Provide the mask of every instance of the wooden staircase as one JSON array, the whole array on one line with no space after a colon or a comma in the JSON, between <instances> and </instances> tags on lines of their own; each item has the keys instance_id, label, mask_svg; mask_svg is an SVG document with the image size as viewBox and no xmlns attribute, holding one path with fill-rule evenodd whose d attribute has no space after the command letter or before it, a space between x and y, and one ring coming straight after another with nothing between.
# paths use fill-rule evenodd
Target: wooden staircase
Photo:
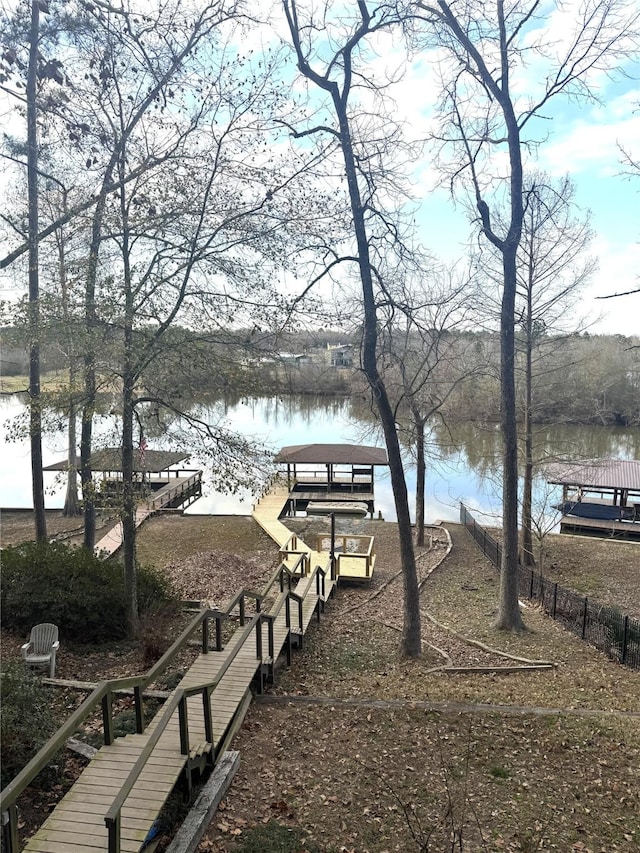
<instances>
[{"instance_id":1,"label":"wooden staircase","mask_svg":"<svg viewBox=\"0 0 640 853\"><path fill-rule=\"evenodd\" d=\"M315 552L301 542L301 551L294 559L283 562L260 594L242 590L220 611L200 611L164 656L146 675L101 683L1 795L4 849L8 853L18 853L18 799L22 791L91 714L102 708L104 744L24 849L33 853L138 853L176 783L182 779L188 791L227 748L246 712L253 690L260 692L274 677L276 663L283 653L290 662L292 649L300 646L314 614L318 618L336 585L331 577L328 552ZM144 727L143 690L155 680L198 631L202 631L202 651L148 726ZM114 739L111 706L116 691L134 688L137 733ZM284 499L279 495L263 508L261 524L281 547L292 535L278 518ZM223 645L223 625L232 616L240 622L238 626ZM268 595L274 601L265 613L262 604ZM215 622L215 643L210 643L210 627ZM253 605L251 616L245 610Z\"/></svg>"}]
</instances>

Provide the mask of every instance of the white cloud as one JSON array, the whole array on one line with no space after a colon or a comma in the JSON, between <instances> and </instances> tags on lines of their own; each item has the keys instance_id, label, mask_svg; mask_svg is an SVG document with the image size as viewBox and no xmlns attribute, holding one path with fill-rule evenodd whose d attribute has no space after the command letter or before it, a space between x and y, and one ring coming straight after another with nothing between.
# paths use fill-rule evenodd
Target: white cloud
<instances>
[{"instance_id":1,"label":"white cloud","mask_svg":"<svg viewBox=\"0 0 640 853\"><path fill-rule=\"evenodd\" d=\"M582 118L570 124L565 131L551 137L540 149L540 163L547 171L557 175L565 174L569 170L574 174L592 170L601 175L610 175L619 173L621 156L619 146L631 151L635 147L640 136L640 114L631 114L631 103L625 116L620 114L619 104L613 104L610 112L598 109L595 114L587 118ZM628 101L626 96L619 102Z\"/></svg>"},{"instance_id":2,"label":"white cloud","mask_svg":"<svg viewBox=\"0 0 640 853\"><path fill-rule=\"evenodd\" d=\"M640 287L640 243L618 244L601 237L596 240L594 249L599 258L599 268L594 277L594 281L585 294L585 301L591 302L591 311L593 318L603 315L593 331L611 334L640 335L640 293L611 299L601 298L618 293L624 293Z\"/></svg>"}]
</instances>

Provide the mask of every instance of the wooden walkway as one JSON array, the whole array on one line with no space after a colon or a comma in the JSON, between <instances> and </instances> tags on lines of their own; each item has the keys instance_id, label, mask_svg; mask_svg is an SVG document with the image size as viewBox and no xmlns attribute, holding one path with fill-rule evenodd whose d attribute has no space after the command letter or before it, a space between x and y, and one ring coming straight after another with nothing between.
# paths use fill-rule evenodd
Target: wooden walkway
<instances>
[{"instance_id":1,"label":"wooden walkway","mask_svg":"<svg viewBox=\"0 0 640 853\"><path fill-rule=\"evenodd\" d=\"M289 496L285 489L265 496L253 512L256 520L285 553L285 558L261 595L244 591L237 594L222 611L201 611L163 659L147 675L101 685L65 725L74 732L91 711L107 704L109 721L112 693L124 686L136 686L140 702L142 688L152 683L201 625L203 629L203 650L145 730L115 739L104 734L108 743L101 748L24 849L30 853L138 853L166 801L180 777L190 786L198 773L214 765L216 757L226 749L250 702L252 687L261 691L266 680L272 680L276 662L283 652L290 662L292 648L303 644L304 635L314 615L318 618L337 581L331 579L330 553L315 550L296 538L278 518ZM1 793L6 853L17 853L17 801L20 793L36 773L26 766L23 780L13 782ZM223 647L221 642L223 621L237 609L240 623ZM208 650L208 623L216 620L216 650ZM256 601L256 612L250 617L245 614L245 601ZM258 605L268 594L273 601L266 613ZM286 551L294 538L295 551ZM69 736L60 729L58 738Z\"/></svg>"},{"instance_id":2,"label":"wooden walkway","mask_svg":"<svg viewBox=\"0 0 640 853\"><path fill-rule=\"evenodd\" d=\"M252 512L253 517L262 528L279 545L281 558L290 569L295 565L300 554L305 554L309 566L321 565L327 572L327 580L330 575L330 551L323 548L313 549L293 534L279 518L290 499L290 491L279 485L263 496ZM336 581L340 579L358 582L366 582L370 580L375 567L375 554L372 547L373 541L371 537L363 537L338 535L335 542L341 550L336 553ZM369 546L364 553L347 553L347 540L360 541ZM323 544L330 548L330 536L323 536Z\"/></svg>"},{"instance_id":3,"label":"wooden walkway","mask_svg":"<svg viewBox=\"0 0 640 853\"><path fill-rule=\"evenodd\" d=\"M148 518L156 512L168 506L182 495L188 494L196 488L201 480L201 472L199 471L186 476L171 478L168 484L156 491L137 507L135 517L136 529ZM123 539L122 524L119 522L96 544L94 550L96 554L108 557L115 553L121 546Z\"/></svg>"},{"instance_id":4,"label":"wooden walkway","mask_svg":"<svg viewBox=\"0 0 640 853\"><path fill-rule=\"evenodd\" d=\"M132 734L116 739L110 746L103 746L37 833L23 849L40 853L93 853L97 850L108 850L108 834L104 819L162 716L162 709L142 734ZM189 755L181 753L179 714L176 708L125 802L122 810L120 850L124 853L138 853L150 828L189 761ZM261 662L257 656L255 642L243 642L211 697L214 731L213 743L207 742L200 694L187 699L191 761L220 748L227 729L248 691ZM222 652L211 651L200 655L181 681L180 688L186 689L215 680L237 644L242 632L238 632Z\"/></svg>"}]
</instances>

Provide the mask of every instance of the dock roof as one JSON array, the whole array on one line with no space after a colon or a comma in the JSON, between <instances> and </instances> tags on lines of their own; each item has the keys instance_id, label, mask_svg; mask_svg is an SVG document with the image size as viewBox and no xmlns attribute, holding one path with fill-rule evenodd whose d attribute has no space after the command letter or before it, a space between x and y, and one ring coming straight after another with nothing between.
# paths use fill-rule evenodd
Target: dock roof
<instances>
[{"instance_id":1,"label":"dock roof","mask_svg":"<svg viewBox=\"0 0 640 853\"><path fill-rule=\"evenodd\" d=\"M587 488L622 489L640 493L640 461L610 458L580 462L562 463L552 463L545 467L546 478L549 483L576 486L581 486Z\"/></svg>"},{"instance_id":2,"label":"dock roof","mask_svg":"<svg viewBox=\"0 0 640 853\"><path fill-rule=\"evenodd\" d=\"M386 450L380 447L345 444L306 444L282 447L273 460L277 463L302 464L333 464L387 466L388 462Z\"/></svg>"},{"instance_id":3,"label":"dock roof","mask_svg":"<svg viewBox=\"0 0 640 853\"><path fill-rule=\"evenodd\" d=\"M136 472L158 473L188 458L190 453L181 452L150 450L145 450L143 463L137 450L134 450L133 467ZM94 451L91 456L91 467L93 471L109 472L122 472L122 452L121 448L107 448ZM44 467L43 471L67 471L69 467L68 459Z\"/></svg>"}]
</instances>

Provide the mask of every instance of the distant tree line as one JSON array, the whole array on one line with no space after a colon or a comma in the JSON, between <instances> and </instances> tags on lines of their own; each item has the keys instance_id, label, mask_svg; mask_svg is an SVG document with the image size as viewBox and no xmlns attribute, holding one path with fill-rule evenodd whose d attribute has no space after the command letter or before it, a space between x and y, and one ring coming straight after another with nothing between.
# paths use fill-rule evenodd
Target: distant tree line
<instances>
[{"instance_id":1,"label":"distant tree line","mask_svg":"<svg viewBox=\"0 0 640 853\"><path fill-rule=\"evenodd\" d=\"M173 327L162 356L154 363L151 380L156 386L181 387L186 398L212 393L257 395L274 394L326 394L351 395L365 392L358 368L331 368L325 354L328 345L352 343L357 356L357 336L338 330L288 332L287 337L264 336L259 343L252 341L249 329L228 331L226 340L193 340L193 334L181 327ZM533 420L537 423L558 423L631 426L640 424L640 348L633 337L582 334L570 335L540 335L536 341L536 355L533 366ZM439 412L446 420L498 422L499 413L499 337L496 332L445 332L450 348L448 357L435 367L430 388L439 388L441 397L447 396ZM28 353L21 329L6 327L0 331L3 375L25 375L28 364ZM56 327L51 327L41 351L44 372L63 370L66 357L56 342ZM517 395L520 402L524 393L523 359L518 358ZM415 341L415 352L424 352L424 341Z\"/></svg>"}]
</instances>

